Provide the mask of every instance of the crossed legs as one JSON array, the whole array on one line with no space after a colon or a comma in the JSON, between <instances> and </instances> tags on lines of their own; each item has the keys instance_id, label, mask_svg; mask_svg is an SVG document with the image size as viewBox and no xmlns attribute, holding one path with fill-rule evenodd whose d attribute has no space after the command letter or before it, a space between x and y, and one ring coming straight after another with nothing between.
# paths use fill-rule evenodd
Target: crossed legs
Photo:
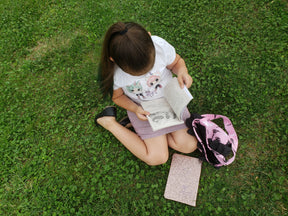
<instances>
[{"instance_id":1,"label":"crossed legs","mask_svg":"<svg viewBox=\"0 0 288 216\"><path fill-rule=\"evenodd\" d=\"M159 165L165 163L168 159L169 155L169 151L168 146L180 152L187 153L193 152L197 147L197 143L196 138L188 134L185 129L173 132L169 134L143 140L135 133L119 124L114 117L104 117L97 119L98 124L99 124L112 133L130 152L143 161L149 165Z\"/></svg>"}]
</instances>

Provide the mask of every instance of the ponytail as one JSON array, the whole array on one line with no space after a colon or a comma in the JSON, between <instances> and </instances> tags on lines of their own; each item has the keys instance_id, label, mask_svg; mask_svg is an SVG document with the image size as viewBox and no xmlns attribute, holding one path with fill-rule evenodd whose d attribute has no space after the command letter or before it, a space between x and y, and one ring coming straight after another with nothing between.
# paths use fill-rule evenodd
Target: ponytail
<instances>
[{"instance_id":1,"label":"ponytail","mask_svg":"<svg viewBox=\"0 0 288 216\"><path fill-rule=\"evenodd\" d=\"M101 89L104 95L111 94L112 96L113 88L113 79L115 63L110 59L109 47L112 36L116 34L116 33L125 29L125 24L123 23L116 23L110 27L106 33L103 44L101 58L98 73L98 78L100 82Z\"/></svg>"},{"instance_id":2,"label":"ponytail","mask_svg":"<svg viewBox=\"0 0 288 216\"><path fill-rule=\"evenodd\" d=\"M138 24L131 22L124 23L122 22L117 22L110 27L106 33L103 44L99 70L98 74L102 91L106 95L113 92L113 80L114 72L116 65L126 72L133 75L138 75L149 67L154 66L155 53L155 49L151 38L147 31L143 27Z\"/></svg>"}]
</instances>

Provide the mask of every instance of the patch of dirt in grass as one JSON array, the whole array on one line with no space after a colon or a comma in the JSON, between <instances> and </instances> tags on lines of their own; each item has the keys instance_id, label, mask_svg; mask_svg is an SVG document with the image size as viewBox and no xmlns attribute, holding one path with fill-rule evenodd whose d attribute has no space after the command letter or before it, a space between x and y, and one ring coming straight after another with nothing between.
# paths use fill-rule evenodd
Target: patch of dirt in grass
<instances>
[{"instance_id":1,"label":"patch of dirt in grass","mask_svg":"<svg viewBox=\"0 0 288 216\"><path fill-rule=\"evenodd\" d=\"M30 53L26 58L26 60L35 60L44 57L47 53L51 52L56 49L62 49L71 46L71 44L74 38L75 38L78 36L84 35L84 33L79 31L76 31L70 34L61 34L56 36L56 37L44 39L43 41L38 41L36 46L30 49L29 48Z\"/></svg>"}]
</instances>

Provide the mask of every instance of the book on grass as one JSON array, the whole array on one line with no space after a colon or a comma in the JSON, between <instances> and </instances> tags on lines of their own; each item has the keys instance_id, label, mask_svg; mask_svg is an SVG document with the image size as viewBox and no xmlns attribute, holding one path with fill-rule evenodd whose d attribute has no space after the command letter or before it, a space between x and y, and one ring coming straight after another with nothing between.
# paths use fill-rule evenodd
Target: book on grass
<instances>
[{"instance_id":1,"label":"book on grass","mask_svg":"<svg viewBox=\"0 0 288 216\"><path fill-rule=\"evenodd\" d=\"M182 116L184 111L189 103L193 98L193 97L185 85L181 90L181 88L176 77L174 77L164 88L164 97L157 99L149 101L144 101L140 103L143 109L149 112L148 120L154 132L155 131L168 127L184 123Z\"/></svg>"},{"instance_id":2,"label":"book on grass","mask_svg":"<svg viewBox=\"0 0 288 216\"><path fill-rule=\"evenodd\" d=\"M197 158L179 154L175 153L173 155L171 164L169 172L165 189L164 196L167 199L183 203L192 206L196 206L196 202L197 196L202 165L202 161Z\"/></svg>"}]
</instances>

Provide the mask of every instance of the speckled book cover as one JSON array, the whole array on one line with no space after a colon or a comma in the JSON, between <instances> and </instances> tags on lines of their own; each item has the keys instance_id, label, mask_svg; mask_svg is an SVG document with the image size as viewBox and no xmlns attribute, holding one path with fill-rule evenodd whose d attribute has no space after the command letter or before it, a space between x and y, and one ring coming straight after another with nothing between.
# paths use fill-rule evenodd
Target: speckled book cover
<instances>
[{"instance_id":1,"label":"speckled book cover","mask_svg":"<svg viewBox=\"0 0 288 216\"><path fill-rule=\"evenodd\" d=\"M165 198L193 206L196 206L196 202L199 183L201 171L202 163L198 158L187 156L175 153L172 158L172 160L164 195Z\"/></svg>"}]
</instances>

